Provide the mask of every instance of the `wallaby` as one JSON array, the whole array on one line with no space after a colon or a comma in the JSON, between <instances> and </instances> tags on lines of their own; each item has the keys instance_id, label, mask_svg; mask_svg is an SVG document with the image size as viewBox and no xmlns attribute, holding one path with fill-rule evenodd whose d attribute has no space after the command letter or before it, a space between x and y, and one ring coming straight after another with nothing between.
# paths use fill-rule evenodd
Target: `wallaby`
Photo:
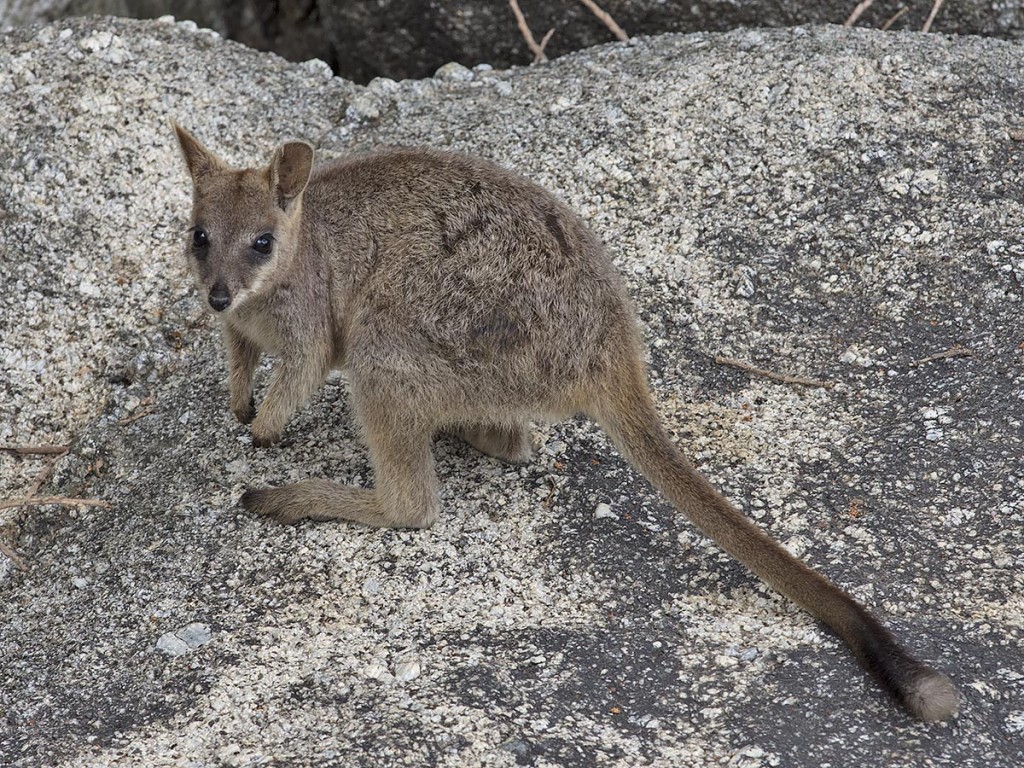
<instances>
[{"instance_id":1,"label":"wallaby","mask_svg":"<svg viewBox=\"0 0 1024 768\"><path fill-rule=\"evenodd\" d=\"M246 509L284 521L345 519L372 526L426 528L439 514L438 482L430 450L438 431L451 431L487 455L519 463L530 458L529 421L583 414L597 421L631 463L706 535L773 587L826 624L847 643L862 665L917 718L942 721L957 712L957 693L949 679L912 657L864 607L787 551L729 503L682 456L663 427L650 394L637 322L623 283L604 247L574 212L544 189L490 162L455 153L421 149L392 149L349 157L313 168L314 150L308 143L290 142L276 148L267 168L232 170L182 127L174 125L193 184L193 211L186 252L197 285L223 323L228 353L231 410L241 423L252 423L252 443L263 448L277 441L290 417L315 394L331 368L344 369L350 382L353 407L369 449L376 482L372 490L312 479L281 487L247 491L240 500ZM253 402L253 371L263 350L280 358L258 414Z\"/></svg>"}]
</instances>

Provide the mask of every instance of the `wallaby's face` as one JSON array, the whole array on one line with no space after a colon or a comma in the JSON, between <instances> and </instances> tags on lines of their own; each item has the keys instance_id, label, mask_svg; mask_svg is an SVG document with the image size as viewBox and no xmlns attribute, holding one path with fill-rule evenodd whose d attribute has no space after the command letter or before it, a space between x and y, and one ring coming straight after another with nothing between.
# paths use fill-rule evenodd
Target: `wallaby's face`
<instances>
[{"instance_id":1,"label":"wallaby's face","mask_svg":"<svg viewBox=\"0 0 1024 768\"><path fill-rule=\"evenodd\" d=\"M301 196L311 172L313 149L306 143L291 143L279 146L267 168L255 170L237 170L228 167L182 128L174 126L193 181L193 201L192 224L188 231L186 254L199 290L213 312L228 313L256 294L282 263L286 264L296 245L301 207Z\"/></svg>"}]
</instances>

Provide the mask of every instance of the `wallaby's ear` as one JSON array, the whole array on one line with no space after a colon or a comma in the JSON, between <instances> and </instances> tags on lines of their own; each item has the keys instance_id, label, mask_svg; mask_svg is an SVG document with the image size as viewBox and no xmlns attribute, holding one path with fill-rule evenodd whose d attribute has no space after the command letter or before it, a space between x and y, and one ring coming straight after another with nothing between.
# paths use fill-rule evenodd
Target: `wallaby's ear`
<instances>
[{"instance_id":1,"label":"wallaby's ear","mask_svg":"<svg viewBox=\"0 0 1024 768\"><path fill-rule=\"evenodd\" d=\"M289 206L304 190L309 180L314 156L314 148L306 142L288 142L275 149L269 168L270 184L277 197L278 203L282 210L287 210Z\"/></svg>"},{"instance_id":2,"label":"wallaby's ear","mask_svg":"<svg viewBox=\"0 0 1024 768\"><path fill-rule=\"evenodd\" d=\"M202 177L219 170L225 169L225 165L218 157L208 150L190 133L176 122L172 121L172 125L174 129L190 174L195 183Z\"/></svg>"}]
</instances>

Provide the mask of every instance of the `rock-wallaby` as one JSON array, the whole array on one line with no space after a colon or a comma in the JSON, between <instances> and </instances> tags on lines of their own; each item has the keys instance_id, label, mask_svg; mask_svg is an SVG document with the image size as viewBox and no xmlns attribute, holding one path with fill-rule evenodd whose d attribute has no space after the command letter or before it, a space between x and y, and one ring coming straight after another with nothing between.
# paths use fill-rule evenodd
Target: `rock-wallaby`
<instances>
[{"instance_id":1,"label":"rock-wallaby","mask_svg":"<svg viewBox=\"0 0 1024 768\"><path fill-rule=\"evenodd\" d=\"M231 169L183 128L174 125L193 183L193 208L186 253L200 291L222 320L228 353L231 410L242 423L251 423L253 445L274 444L291 416L317 391L331 368L344 369L350 382L354 409L368 447L375 477L374 489L338 485L319 478L245 493L241 500L247 509L284 521L345 519L372 526L429 527L439 515L438 483L431 452L432 438L441 430L452 431L484 453L510 461L525 461L530 455L529 421L584 414L596 420L635 467L704 533L770 585L826 624L847 643L862 665L915 716L925 720L949 719L957 709L957 692L947 678L911 656L863 606L792 555L725 500L681 454L664 429L650 394L637 324L624 285L601 243L568 207L540 187L492 163L459 154L425 149L395 149L350 157L313 168L314 149L307 143L291 142L277 148L266 168ZM258 413L253 401L253 371L263 350L280 358Z\"/></svg>"}]
</instances>

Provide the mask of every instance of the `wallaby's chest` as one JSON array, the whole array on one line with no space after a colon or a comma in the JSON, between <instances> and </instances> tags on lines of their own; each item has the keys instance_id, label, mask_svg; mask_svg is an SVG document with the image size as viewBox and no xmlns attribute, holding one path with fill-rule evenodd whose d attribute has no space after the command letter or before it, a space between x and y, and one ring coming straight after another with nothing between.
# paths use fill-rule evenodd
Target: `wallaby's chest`
<instances>
[{"instance_id":1,"label":"wallaby's chest","mask_svg":"<svg viewBox=\"0 0 1024 768\"><path fill-rule=\"evenodd\" d=\"M261 350L276 355L280 355L292 334L284 327L281 318L276 317L267 312L253 312L245 317L241 323L233 318L226 321L234 331L245 338Z\"/></svg>"}]
</instances>

